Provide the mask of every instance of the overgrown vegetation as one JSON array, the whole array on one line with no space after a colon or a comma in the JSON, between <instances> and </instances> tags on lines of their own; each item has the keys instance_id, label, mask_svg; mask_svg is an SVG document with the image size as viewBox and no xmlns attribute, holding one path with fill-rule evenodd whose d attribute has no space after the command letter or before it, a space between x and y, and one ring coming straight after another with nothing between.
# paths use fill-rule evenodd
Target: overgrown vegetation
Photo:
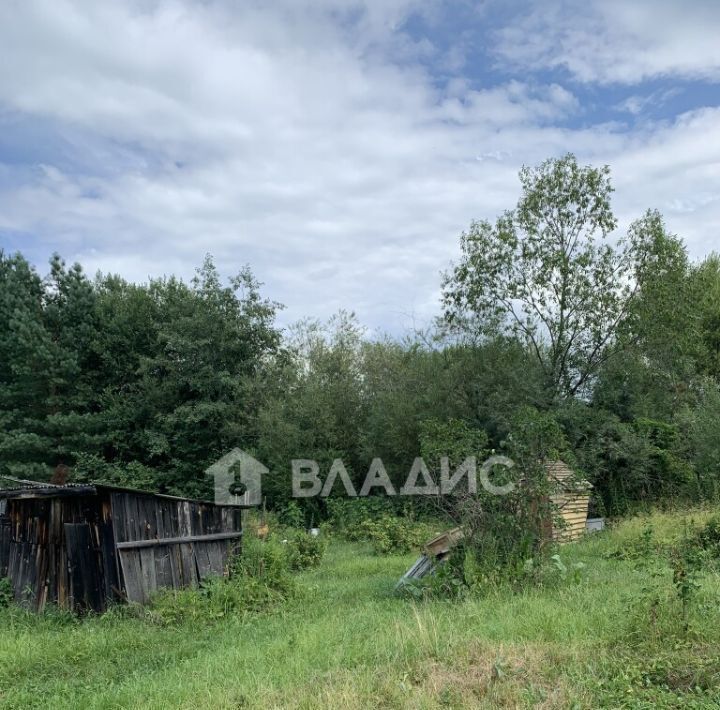
<instances>
[{"instance_id":1,"label":"overgrown vegetation","mask_svg":"<svg viewBox=\"0 0 720 710\"><path fill-rule=\"evenodd\" d=\"M287 536L285 542L287 546L289 565L292 570L296 571L300 571L316 567L321 563L325 551L326 545L324 539L318 536L315 536L303 530L292 530L285 533Z\"/></svg>"},{"instance_id":2,"label":"overgrown vegetation","mask_svg":"<svg viewBox=\"0 0 720 710\"><path fill-rule=\"evenodd\" d=\"M207 622L225 619L230 616L271 610L292 597L296 592L296 585L290 573L291 557L289 550L276 537L270 537L266 542L249 536L243 543L242 554L232 561L229 578L211 578L203 582L199 589L191 589L162 591L155 596L147 609L138 612L160 623Z\"/></svg>"},{"instance_id":3,"label":"overgrown vegetation","mask_svg":"<svg viewBox=\"0 0 720 710\"><path fill-rule=\"evenodd\" d=\"M7 608L13 601L14 596L11 581L6 577L2 577L0 580L0 608Z\"/></svg>"},{"instance_id":4,"label":"overgrown vegetation","mask_svg":"<svg viewBox=\"0 0 720 710\"><path fill-rule=\"evenodd\" d=\"M548 559L542 584L485 587L459 596L454 604L430 596L411 601L394 595L394 584L416 554L375 556L367 543L347 543L334 536L320 567L292 576L295 592L257 613L231 606L224 617L182 611L159 621L151 615L112 614L82 619L52 611L39 617L16 608L0 610L0 705L9 708L131 707L135 708L200 707L296 708L385 706L403 708L477 707L548 708L710 708L720 704L720 578L716 567L704 563L692 577L694 584L685 611L669 551L686 543L699 550L713 550L718 513L698 509L688 513L666 512L632 518L613 529L560 549L559 561ZM284 547L280 539L247 558L246 574L255 579L267 560ZM224 610L218 597L212 608Z\"/></svg>"}]
</instances>

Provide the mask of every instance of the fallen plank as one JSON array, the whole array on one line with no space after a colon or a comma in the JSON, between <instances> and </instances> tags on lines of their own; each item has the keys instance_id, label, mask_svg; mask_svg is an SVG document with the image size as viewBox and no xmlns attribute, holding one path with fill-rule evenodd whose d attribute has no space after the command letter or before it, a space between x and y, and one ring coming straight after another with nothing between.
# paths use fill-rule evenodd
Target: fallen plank
<instances>
[{"instance_id":1,"label":"fallen plank","mask_svg":"<svg viewBox=\"0 0 720 710\"><path fill-rule=\"evenodd\" d=\"M429 541L424 547L424 552L401 578L395 586L396 591L401 588L412 580L418 580L434 573L439 566L444 562L453 548L465 537L461 528L455 528L445 532Z\"/></svg>"}]
</instances>

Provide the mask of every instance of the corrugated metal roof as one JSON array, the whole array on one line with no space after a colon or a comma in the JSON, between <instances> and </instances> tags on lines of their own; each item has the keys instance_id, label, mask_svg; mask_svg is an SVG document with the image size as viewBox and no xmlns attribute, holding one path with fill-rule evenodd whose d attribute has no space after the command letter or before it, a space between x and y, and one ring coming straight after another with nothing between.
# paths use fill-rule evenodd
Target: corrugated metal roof
<instances>
[{"instance_id":1,"label":"corrugated metal roof","mask_svg":"<svg viewBox=\"0 0 720 710\"><path fill-rule=\"evenodd\" d=\"M77 483L67 483L63 485L58 485L35 481L24 481L7 477L5 479L23 483L23 485L7 489L0 489L0 499L21 498L47 498L78 495L95 495L100 490L156 497L169 500L193 502L221 507L238 508L253 508L257 506L224 504L213 501L176 496L145 490L119 486L99 482Z\"/></svg>"}]
</instances>

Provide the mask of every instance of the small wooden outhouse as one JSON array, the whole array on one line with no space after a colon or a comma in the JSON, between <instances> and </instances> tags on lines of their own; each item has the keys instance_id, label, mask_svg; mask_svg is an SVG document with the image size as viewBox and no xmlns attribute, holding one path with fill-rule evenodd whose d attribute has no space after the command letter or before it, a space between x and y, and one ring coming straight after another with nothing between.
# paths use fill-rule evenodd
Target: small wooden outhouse
<instances>
[{"instance_id":1,"label":"small wooden outhouse","mask_svg":"<svg viewBox=\"0 0 720 710\"><path fill-rule=\"evenodd\" d=\"M576 540L585 534L589 503L592 486L588 481L578 477L567 464L560 460L546 461L544 465L547 472L550 489L549 497L553 508L552 539L561 542L568 542Z\"/></svg>"}]
</instances>

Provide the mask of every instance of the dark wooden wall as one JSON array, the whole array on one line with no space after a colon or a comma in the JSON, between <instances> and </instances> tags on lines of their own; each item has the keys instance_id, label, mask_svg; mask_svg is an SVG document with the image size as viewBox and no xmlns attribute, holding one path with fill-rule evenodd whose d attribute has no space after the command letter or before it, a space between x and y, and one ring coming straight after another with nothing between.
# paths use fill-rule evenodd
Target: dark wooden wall
<instances>
[{"instance_id":1,"label":"dark wooden wall","mask_svg":"<svg viewBox=\"0 0 720 710\"><path fill-rule=\"evenodd\" d=\"M152 594L160 588L179 588L193 586L206 577L224 575L229 557L239 545L242 528L242 510L198 502L125 492L110 491L113 524L124 588L128 601L146 603Z\"/></svg>"},{"instance_id":2,"label":"dark wooden wall","mask_svg":"<svg viewBox=\"0 0 720 710\"><path fill-rule=\"evenodd\" d=\"M16 600L40 611L50 602L64 608L103 611L110 599L118 598L120 592L109 507L97 495L54 498L16 499L7 500L6 521L2 527L9 538L7 575L12 581Z\"/></svg>"},{"instance_id":3,"label":"dark wooden wall","mask_svg":"<svg viewBox=\"0 0 720 710\"><path fill-rule=\"evenodd\" d=\"M6 501L2 500L0 503L0 578L7 577L10 551L11 529L10 522L5 513Z\"/></svg>"},{"instance_id":4,"label":"dark wooden wall","mask_svg":"<svg viewBox=\"0 0 720 710\"><path fill-rule=\"evenodd\" d=\"M239 547L242 530L242 510L235 508L98 486L92 492L79 494L69 491L40 496L31 490L28 496L7 499L5 515L0 517L0 575L11 578L16 600L36 610L41 610L49 603L80 611L103 612L111 601L124 599L145 604L158 589L192 586L210 575L225 575L229 557Z\"/></svg>"}]
</instances>

